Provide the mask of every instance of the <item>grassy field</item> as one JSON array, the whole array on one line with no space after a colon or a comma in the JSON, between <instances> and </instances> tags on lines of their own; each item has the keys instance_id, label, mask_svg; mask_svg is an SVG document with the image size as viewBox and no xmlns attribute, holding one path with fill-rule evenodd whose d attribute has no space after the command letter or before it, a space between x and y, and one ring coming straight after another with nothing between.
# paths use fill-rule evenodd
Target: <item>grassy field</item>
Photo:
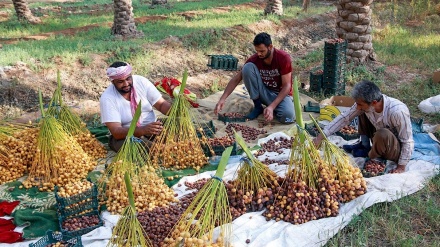
<instances>
[{"instance_id":1,"label":"grassy field","mask_svg":"<svg viewBox=\"0 0 440 247\"><path fill-rule=\"evenodd\" d=\"M207 54L214 50L223 48L234 49L234 41L221 40L222 30L237 25L248 25L265 18L277 23L284 19L304 18L336 9L332 6L312 5L308 13L301 13L301 1L284 1L284 16L280 17L275 16L263 17L261 11L250 8L246 9L234 9L228 12L214 11L213 7L228 6L252 2L243 0L219 1L215 0L193 1L168 1L169 5L152 8L143 1L133 0L135 16L166 15L166 19L137 25L138 29L144 31L145 37L140 39L123 41L110 37L109 26L102 26L71 36L53 36L46 40L32 41L19 41L13 45L4 46L1 51L0 66L12 65L19 61L36 60L40 62L31 64L31 69L37 71L43 68L56 66L54 58L66 64L78 61L83 64L94 63L90 54L101 54L105 56L128 61L135 61L141 57L153 56L152 51L145 51L142 45L149 42L157 42L171 36L187 37L184 42L190 52L195 51ZM384 66L374 67L369 65L349 66L346 72L346 84L351 85L362 79L370 79L377 83L387 95L398 98L408 105L413 116L424 118L427 123L435 124L440 123L440 114L432 115L423 114L417 107L420 101L432 96L440 94L440 85L432 82L430 76L435 69L440 68L440 17L437 8L439 1L429 0L386 0L373 3L374 37L373 41L378 60ZM367 209L330 241L326 246L440 246L440 176L437 175L423 190L400 200L389 203L381 203ZM2 39L8 39L50 32L99 23L111 23L113 19L112 11L96 15L76 14L72 16L66 12L53 12L47 13L50 17L42 25L32 25L20 23L13 18L0 24L0 31ZM322 50L318 49L301 58L294 59L294 66L300 72L306 71L311 67L318 65L323 58ZM417 75L407 83L400 83L384 72L391 67L397 67L406 72L413 73ZM56 3L63 8L96 8L96 5L112 4L104 0L89 0L86 5L82 2ZM179 12L196 11L194 17L188 22ZM48 6L50 3L31 3L31 8ZM204 31L212 29L217 30L217 36ZM148 73L148 65L141 73ZM323 96L311 95L319 99ZM213 91L221 89L214 87Z\"/></svg>"}]
</instances>

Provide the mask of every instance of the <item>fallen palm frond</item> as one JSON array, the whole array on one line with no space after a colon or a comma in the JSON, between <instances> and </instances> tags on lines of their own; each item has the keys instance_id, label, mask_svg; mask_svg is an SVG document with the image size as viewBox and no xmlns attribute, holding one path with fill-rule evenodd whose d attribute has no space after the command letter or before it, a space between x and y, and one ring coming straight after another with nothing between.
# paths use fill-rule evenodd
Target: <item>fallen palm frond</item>
<instances>
[{"instance_id":1,"label":"fallen palm frond","mask_svg":"<svg viewBox=\"0 0 440 247\"><path fill-rule=\"evenodd\" d=\"M103 144L100 143L90 132L87 128L86 125L76 113L72 112L68 106L64 104L62 97L62 87L60 77L60 72L58 69L57 74L57 87L53 95L46 114L52 116L57 119L67 133L74 136L75 140L79 143L85 152L90 156L96 159L106 157L107 152Z\"/></svg>"},{"instance_id":2,"label":"fallen palm frond","mask_svg":"<svg viewBox=\"0 0 440 247\"><path fill-rule=\"evenodd\" d=\"M117 223L112 232L112 235L107 245L109 247L113 246L118 247L125 246L148 247L152 246L152 244L137 218L136 208L135 204L133 191L131 186L130 177L128 171L124 175L124 179L128 196L129 204L123 211Z\"/></svg>"},{"instance_id":3,"label":"fallen palm frond","mask_svg":"<svg viewBox=\"0 0 440 247\"><path fill-rule=\"evenodd\" d=\"M189 167L199 170L203 166L208 163L208 158L204 156L203 145L208 147L212 151L206 137L198 138L196 130L200 128L199 117L195 111L191 111L191 107L188 101L183 94L186 85L187 75L187 71L185 71L179 93L173 102L167 118L164 124L163 129L160 135L156 137L150 151L152 163L155 167L160 166L173 169L183 169ZM201 134L203 135L203 130Z\"/></svg>"},{"instance_id":4,"label":"fallen palm frond","mask_svg":"<svg viewBox=\"0 0 440 247\"><path fill-rule=\"evenodd\" d=\"M223 153L215 175L203 186L189 206L182 215L179 221L175 226L170 237L164 240L165 246L230 246L232 230L232 218L229 206L227 194L225 185L222 180L223 175L233 147L228 147Z\"/></svg>"},{"instance_id":5,"label":"fallen palm frond","mask_svg":"<svg viewBox=\"0 0 440 247\"><path fill-rule=\"evenodd\" d=\"M366 183L363 177L362 173L358 167L354 167L351 163L349 158L346 153L330 141L328 139L325 135L320 127L314 118L310 115L311 118L324 138L322 143L324 156L324 161L328 166L327 170L323 170L324 173L326 173L330 183L334 183L338 190L340 190L339 195L339 201L343 202L347 202L354 199L359 196L364 194L366 191Z\"/></svg>"},{"instance_id":6,"label":"fallen palm frond","mask_svg":"<svg viewBox=\"0 0 440 247\"><path fill-rule=\"evenodd\" d=\"M41 91L39 92L40 106L42 118L39 124L39 131L37 141L36 150L32 164L29 170L29 174L28 179L22 183L27 188L33 186L37 186L42 191L49 191L53 190L55 185L62 186L68 183L86 178L89 171L93 170L96 165L84 151L78 143L68 134L64 130L54 117L45 114L43 107Z\"/></svg>"},{"instance_id":7,"label":"fallen palm frond","mask_svg":"<svg viewBox=\"0 0 440 247\"><path fill-rule=\"evenodd\" d=\"M141 113L141 102L139 102L128 132L127 136L122 146L106 169L103 175L98 182L98 187L107 206L108 211L114 214L120 214L129 203L128 199L124 195L127 193L123 184L125 173L129 174L136 202L135 201L136 209L140 212L146 210L151 210L157 206L167 206L169 203L177 200L174 196L174 191L165 184L163 178L159 176L157 171L152 167L149 161L149 157L144 144L142 140L133 136L137 121Z\"/></svg>"}]
</instances>

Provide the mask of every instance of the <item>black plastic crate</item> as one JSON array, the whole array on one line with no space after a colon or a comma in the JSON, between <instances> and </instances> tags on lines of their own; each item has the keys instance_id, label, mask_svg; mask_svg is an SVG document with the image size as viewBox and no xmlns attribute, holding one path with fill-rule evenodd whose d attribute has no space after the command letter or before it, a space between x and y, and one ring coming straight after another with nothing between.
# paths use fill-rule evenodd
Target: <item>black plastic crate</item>
<instances>
[{"instance_id":1,"label":"black plastic crate","mask_svg":"<svg viewBox=\"0 0 440 247\"><path fill-rule=\"evenodd\" d=\"M214 69L231 70L237 70L238 63L238 59L231 55L208 55L209 57L207 66L208 66Z\"/></svg>"},{"instance_id":2,"label":"black plastic crate","mask_svg":"<svg viewBox=\"0 0 440 247\"><path fill-rule=\"evenodd\" d=\"M92 210L94 211L85 214L73 217L59 217L59 224L61 231L63 235L68 236L74 237L81 236L101 226L103 226L103 221L101 218L98 210ZM63 227L63 222L66 220L76 218L78 219L84 216L92 216L95 215L98 217L98 224L91 226L79 229L74 231L70 231L64 228Z\"/></svg>"},{"instance_id":3,"label":"black plastic crate","mask_svg":"<svg viewBox=\"0 0 440 247\"><path fill-rule=\"evenodd\" d=\"M349 141L350 140L359 139L360 135L358 133L350 134L346 134L339 131L338 130L335 134L341 137L345 140Z\"/></svg>"},{"instance_id":4,"label":"black plastic crate","mask_svg":"<svg viewBox=\"0 0 440 247\"><path fill-rule=\"evenodd\" d=\"M246 122L248 120L245 116L241 117L228 117L223 114L219 113L218 114L218 120L224 122L225 124L229 122Z\"/></svg>"},{"instance_id":5,"label":"black plastic crate","mask_svg":"<svg viewBox=\"0 0 440 247\"><path fill-rule=\"evenodd\" d=\"M237 153L237 145L235 141L232 145L228 146L213 146L211 147L214 152L214 155L213 155L208 147L209 146L203 146L203 150L206 157L219 156L221 156L224 150L229 147L232 146L232 150L231 155L236 155Z\"/></svg>"},{"instance_id":6,"label":"black plastic crate","mask_svg":"<svg viewBox=\"0 0 440 247\"><path fill-rule=\"evenodd\" d=\"M346 39L342 42L332 43L334 42L329 42L330 40L326 41L325 42L324 47L324 51L326 52L330 52L334 50L339 51L348 49L347 48L348 43Z\"/></svg>"},{"instance_id":7,"label":"black plastic crate","mask_svg":"<svg viewBox=\"0 0 440 247\"><path fill-rule=\"evenodd\" d=\"M214 137L216 132L216 130L214 124L212 120L210 120L210 121L202 123L198 123L200 124L200 127L196 127L197 136L200 138L204 135L205 137L210 138Z\"/></svg>"},{"instance_id":8,"label":"black plastic crate","mask_svg":"<svg viewBox=\"0 0 440 247\"><path fill-rule=\"evenodd\" d=\"M48 231L45 236L44 235L41 239L34 243L29 244L29 247L45 247L51 244L54 244L61 241L65 242L67 246L72 247L82 247L81 236L73 237L65 235L64 234L60 232Z\"/></svg>"},{"instance_id":9,"label":"black plastic crate","mask_svg":"<svg viewBox=\"0 0 440 247\"><path fill-rule=\"evenodd\" d=\"M310 72L310 91L315 92L321 92L323 77L323 72L318 74L315 73L317 72Z\"/></svg>"}]
</instances>

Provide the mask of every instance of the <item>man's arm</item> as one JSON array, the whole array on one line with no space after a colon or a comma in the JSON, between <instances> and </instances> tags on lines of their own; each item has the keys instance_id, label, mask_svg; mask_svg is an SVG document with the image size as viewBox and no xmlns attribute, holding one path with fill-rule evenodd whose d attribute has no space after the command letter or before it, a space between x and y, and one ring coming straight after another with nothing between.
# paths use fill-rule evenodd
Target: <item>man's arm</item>
<instances>
[{"instance_id":1,"label":"man's arm","mask_svg":"<svg viewBox=\"0 0 440 247\"><path fill-rule=\"evenodd\" d=\"M282 83L282 87L280 91L277 96L272 103L265 108L264 113L265 119L270 122L273 118L273 112L280 102L282 102L286 96L290 93L292 86L292 82L291 78L292 73L291 72L281 76Z\"/></svg>"},{"instance_id":2,"label":"man's arm","mask_svg":"<svg viewBox=\"0 0 440 247\"><path fill-rule=\"evenodd\" d=\"M325 127L323 130L324 134L327 136L331 135L342 128L343 126L347 125L357 116L361 115L364 111L357 110L357 106L355 103L350 109L340 114L327 125ZM322 141L324 137L320 132L318 136L313 139L315 146L319 146Z\"/></svg>"},{"instance_id":3,"label":"man's arm","mask_svg":"<svg viewBox=\"0 0 440 247\"><path fill-rule=\"evenodd\" d=\"M412 127L408 108L404 110L400 110L391 115L391 120L396 127L397 125L398 136L397 136L399 140L401 145L400 155L397 168L392 172L399 173L404 172L407 164L411 158L414 147L414 142L412 134Z\"/></svg>"},{"instance_id":4,"label":"man's arm","mask_svg":"<svg viewBox=\"0 0 440 247\"><path fill-rule=\"evenodd\" d=\"M139 137L147 135L155 135L159 134L162 130L163 126L160 122L153 122L144 126L140 126L135 128L134 136ZM121 123L115 122L107 122L105 124L109 130L111 134L116 140L120 140L126 138L129 128L125 127L122 126Z\"/></svg>"},{"instance_id":5,"label":"man's arm","mask_svg":"<svg viewBox=\"0 0 440 247\"><path fill-rule=\"evenodd\" d=\"M170 103L163 98L160 98L153 106L164 115L168 115L169 111L171 107L171 103Z\"/></svg>"},{"instance_id":6,"label":"man's arm","mask_svg":"<svg viewBox=\"0 0 440 247\"><path fill-rule=\"evenodd\" d=\"M242 79L242 74L241 70L235 74L230 80L227 85L220 99L216 105L214 111L215 114L217 115L222 109L226 99L234 90L240 82Z\"/></svg>"}]
</instances>

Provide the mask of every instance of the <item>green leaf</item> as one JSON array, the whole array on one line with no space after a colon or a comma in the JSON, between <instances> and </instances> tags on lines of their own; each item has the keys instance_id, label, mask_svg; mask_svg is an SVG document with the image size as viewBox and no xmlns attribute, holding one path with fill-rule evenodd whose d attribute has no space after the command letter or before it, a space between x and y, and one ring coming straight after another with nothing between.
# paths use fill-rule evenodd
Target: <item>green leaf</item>
<instances>
[{"instance_id":1,"label":"green leaf","mask_svg":"<svg viewBox=\"0 0 440 247\"><path fill-rule=\"evenodd\" d=\"M222 178L224 174L225 169L232 151L233 146L230 146L223 151L221 159L219 163L218 168L215 174L216 177Z\"/></svg>"},{"instance_id":2,"label":"green leaf","mask_svg":"<svg viewBox=\"0 0 440 247\"><path fill-rule=\"evenodd\" d=\"M133 136L138 120L141 114L141 101L139 101L139 104L138 104L134 115L127 134L127 138L129 138Z\"/></svg>"}]
</instances>

